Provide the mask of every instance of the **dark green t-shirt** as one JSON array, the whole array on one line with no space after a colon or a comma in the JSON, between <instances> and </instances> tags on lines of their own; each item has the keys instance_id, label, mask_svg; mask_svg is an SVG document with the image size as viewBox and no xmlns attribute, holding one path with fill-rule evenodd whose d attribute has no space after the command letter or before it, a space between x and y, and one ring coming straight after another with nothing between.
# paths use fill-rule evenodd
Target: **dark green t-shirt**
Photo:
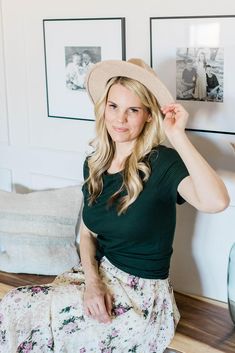
<instances>
[{"instance_id":1,"label":"dark green t-shirt","mask_svg":"<svg viewBox=\"0 0 235 353\"><path fill-rule=\"evenodd\" d=\"M109 174L105 173L103 176L103 191L92 206L88 206L88 192L86 183L83 185L84 201L83 216L83 220L88 229L97 234L98 245L96 257L98 261L102 256L106 256L109 261L118 268L130 274L144 278L155 279L164 279L168 277L169 271L170 260L172 253L172 245L174 236L176 219L176 203L182 204L184 200L177 192L178 185L182 179L188 176L188 172L183 162L178 154L174 149L163 146L159 146L149 154L148 161L151 167L151 174L142 191L134 203L129 206L125 214L118 216L115 203L111 206L107 206L107 202L112 194L118 190L122 183L122 173ZM86 179L89 174L87 159L84 164L84 178Z\"/></svg>"}]
</instances>

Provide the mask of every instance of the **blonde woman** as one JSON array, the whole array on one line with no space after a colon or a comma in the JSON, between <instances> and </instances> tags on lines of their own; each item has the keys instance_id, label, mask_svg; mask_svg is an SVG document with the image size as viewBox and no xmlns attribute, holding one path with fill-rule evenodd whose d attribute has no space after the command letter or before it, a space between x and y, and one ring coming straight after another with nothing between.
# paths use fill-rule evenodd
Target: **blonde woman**
<instances>
[{"instance_id":1,"label":"blonde woman","mask_svg":"<svg viewBox=\"0 0 235 353\"><path fill-rule=\"evenodd\" d=\"M197 58L196 63L196 73L197 71L196 82L193 97L198 100L206 100L207 96L207 88L206 69L206 64L207 64L206 60L206 56L204 52L200 52Z\"/></svg>"},{"instance_id":2,"label":"blonde woman","mask_svg":"<svg viewBox=\"0 0 235 353\"><path fill-rule=\"evenodd\" d=\"M92 143L94 151L84 162L84 204L80 246L81 258L81 266L58 277L51 285L19 288L12 291L4 298L0 308L1 334L0 352L30 352L83 353L87 352L104 353L150 352L163 353L173 337L179 316L169 278L169 269L176 218L176 203L188 202L202 212L220 212L228 206L229 198L223 182L192 145L184 132L188 114L180 104L175 104L169 92L150 67L138 58L127 61L106 61L96 64L90 71L87 77L87 90L95 105L96 121L96 136ZM162 146L166 134L175 149Z\"/></svg>"}]
</instances>

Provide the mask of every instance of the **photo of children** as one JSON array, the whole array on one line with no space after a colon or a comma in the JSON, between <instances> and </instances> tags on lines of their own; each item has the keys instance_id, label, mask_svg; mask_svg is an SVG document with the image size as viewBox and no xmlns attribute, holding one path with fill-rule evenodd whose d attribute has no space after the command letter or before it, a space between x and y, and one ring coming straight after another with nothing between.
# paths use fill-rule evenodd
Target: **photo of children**
<instances>
[{"instance_id":1,"label":"photo of children","mask_svg":"<svg viewBox=\"0 0 235 353\"><path fill-rule=\"evenodd\" d=\"M223 48L211 48L207 47L201 48L191 47L193 48L177 48L176 53L176 99L181 100L203 101L214 102L223 102L223 90L224 74L223 67L224 61Z\"/></svg>"},{"instance_id":2,"label":"photo of children","mask_svg":"<svg viewBox=\"0 0 235 353\"><path fill-rule=\"evenodd\" d=\"M66 87L71 90L85 90L85 82L84 82L87 71L97 62L101 61L101 47L65 47L65 69L66 83Z\"/></svg>"}]
</instances>

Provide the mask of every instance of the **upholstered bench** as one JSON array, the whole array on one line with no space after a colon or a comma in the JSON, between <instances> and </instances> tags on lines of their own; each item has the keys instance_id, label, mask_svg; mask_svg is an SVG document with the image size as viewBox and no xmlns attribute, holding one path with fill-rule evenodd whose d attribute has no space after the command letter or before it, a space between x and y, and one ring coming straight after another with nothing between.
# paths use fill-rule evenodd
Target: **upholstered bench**
<instances>
[{"instance_id":1,"label":"upholstered bench","mask_svg":"<svg viewBox=\"0 0 235 353\"><path fill-rule=\"evenodd\" d=\"M82 206L82 199L81 185L48 190L36 191L22 194L0 190L0 271L4 271L12 273L19 273L45 275L55 275L60 274L76 265L79 261L77 237L79 226L80 215Z\"/></svg>"}]
</instances>

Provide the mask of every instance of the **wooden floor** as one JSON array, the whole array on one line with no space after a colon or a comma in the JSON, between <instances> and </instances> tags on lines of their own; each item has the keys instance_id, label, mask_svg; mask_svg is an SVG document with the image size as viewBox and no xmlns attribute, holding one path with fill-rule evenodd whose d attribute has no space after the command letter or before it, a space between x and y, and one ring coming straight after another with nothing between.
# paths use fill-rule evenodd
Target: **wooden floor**
<instances>
[{"instance_id":1,"label":"wooden floor","mask_svg":"<svg viewBox=\"0 0 235 353\"><path fill-rule=\"evenodd\" d=\"M175 293L175 296L178 307L181 314L181 319L177 329L177 334L171 345L175 348L183 350L187 353L214 353L218 352L235 353L235 327L232 322L226 305L221 306L215 302L211 303L203 300L194 298L180 293ZM190 347L186 346L190 343Z\"/></svg>"},{"instance_id":2,"label":"wooden floor","mask_svg":"<svg viewBox=\"0 0 235 353\"><path fill-rule=\"evenodd\" d=\"M185 353L235 353L235 327L232 323L226 305L216 302L212 302L196 298L180 293L175 292L175 296L178 307L181 314L181 319L177 329L175 337L170 346ZM22 286L28 284L44 284L52 282L54 276L18 275L0 272L0 298L5 294L13 287Z\"/></svg>"}]
</instances>

